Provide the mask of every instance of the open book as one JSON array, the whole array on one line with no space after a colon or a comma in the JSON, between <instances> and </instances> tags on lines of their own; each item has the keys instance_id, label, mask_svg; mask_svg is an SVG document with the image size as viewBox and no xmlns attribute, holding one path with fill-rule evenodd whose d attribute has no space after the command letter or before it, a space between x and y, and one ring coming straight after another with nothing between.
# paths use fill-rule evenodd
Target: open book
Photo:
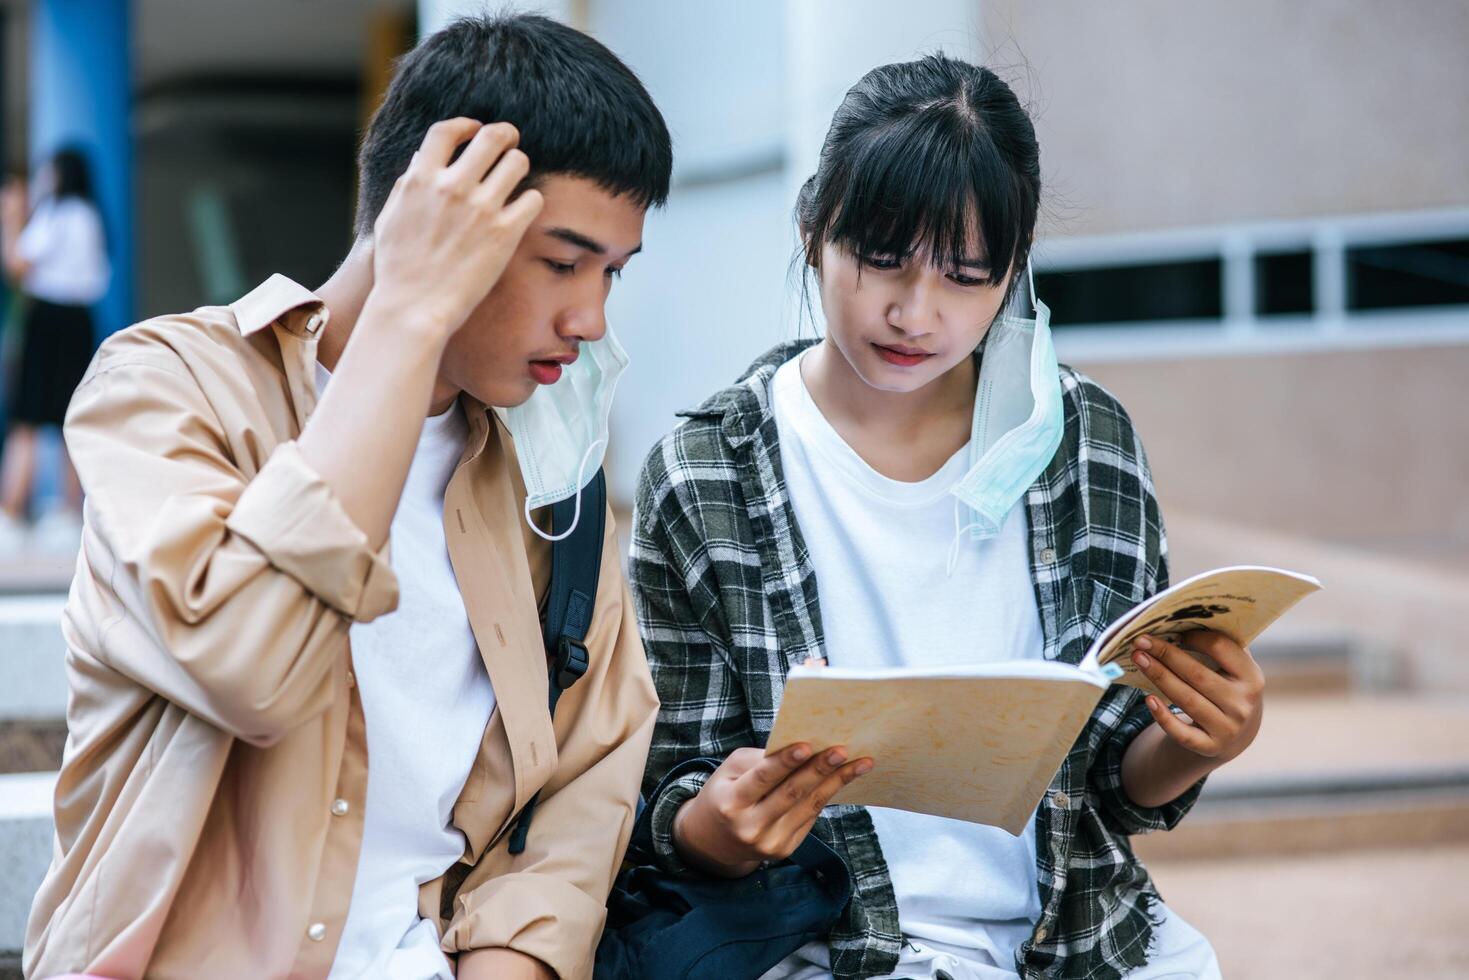
<instances>
[{"instance_id":1,"label":"open book","mask_svg":"<svg viewBox=\"0 0 1469 980\"><path fill-rule=\"evenodd\" d=\"M1258 566L1235 566L1191 577L1137 605L1103 632L1078 666L1043 660L1002 661L969 666L872 668L798 667L791 669L767 752L804 740L817 750L845 744L850 758L872 756L877 767L841 792L831 801L896 808L997 826L1019 835L1106 689L1115 680L1153 691L1151 683L1131 663L1131 642L1139 634L1175 637L1195 629L1213 629L1246 646L1297 602L1322 586L1310 576Z\"/></svg>"}]
</instances>

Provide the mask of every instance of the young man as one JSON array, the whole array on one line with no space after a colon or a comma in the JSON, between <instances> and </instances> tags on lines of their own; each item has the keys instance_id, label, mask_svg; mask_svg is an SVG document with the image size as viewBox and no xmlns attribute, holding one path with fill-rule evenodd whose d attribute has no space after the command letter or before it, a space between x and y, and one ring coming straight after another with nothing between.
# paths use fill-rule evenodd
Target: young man
<instances>
[{"instance_id":1,"label":"young man","mask_svg":"<svg viewBox=\"0 0 1469 980\"><path fill-rule=\"evenodd\" d=\"M68 749L56 793L57 857L34 903L24 958L28 977L83 970L112 977L512 978L588 976L608 890L630 830L656 703L607 520L586 675L561 698L552 723L537 601L546 591L550 549L528 506L578 491L596 471L621 350L606 333L603 307L612 280L640 246L645 210L666 200L672 156L665 123L634 75L597 41L541 17L463 19L405 57L361 149L358 239L340 268L315 294L278 275L233 305L143 322L107 341L73 399L65 433L88 497L83 554L64 620L71 688ZM539 800L524 848L507 846L508 832L533 796Z\"/></svg>"}]
</instances>

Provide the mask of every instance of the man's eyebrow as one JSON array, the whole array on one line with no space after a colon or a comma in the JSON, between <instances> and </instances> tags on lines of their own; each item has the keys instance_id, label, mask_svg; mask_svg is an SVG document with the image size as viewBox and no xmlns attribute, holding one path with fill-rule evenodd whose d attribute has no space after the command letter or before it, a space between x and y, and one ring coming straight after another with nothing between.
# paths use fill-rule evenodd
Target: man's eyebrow
<instances>
[{"instance_id":1,"label":"man's eyebrow","mask_svg":"<svg viewBox=\"0 0 1469 980\"><path fill-rule=\"evenodd\" d=\"M561 240L599 256L605 255L609 252L607 246L581 233L567 227L556 227L545 230L545 234ZM639 253L642 249L641 243L628 253L629 257Z\"/></svg>"}]
</instances>

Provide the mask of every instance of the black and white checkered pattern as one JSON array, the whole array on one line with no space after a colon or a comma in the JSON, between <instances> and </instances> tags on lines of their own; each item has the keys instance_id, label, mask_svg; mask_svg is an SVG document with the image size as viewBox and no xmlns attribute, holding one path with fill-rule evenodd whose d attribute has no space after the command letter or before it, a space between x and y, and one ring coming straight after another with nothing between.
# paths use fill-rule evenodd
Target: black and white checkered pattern
<instances>
[{"instance_id":1,"label":"black and white checkered pattern","mask_svg":"<svg viewBox=\"0 0 1469 980\"><path fill-rule=\"evenodd\" d=\"M811 341L778 346L755 363L740 382L709 399L654 448L643 467L636 498L630 577L649 660L662 704L643 787L649 794L676 763L695 757L723 758L736 748L764 745L777 713L788 669L809 656L825 656L815 574L784 484L769 388L776 369ZM1157 892L1130 848L1128 835L1174 826L1192 806L1199 786L1163 808L1139 808L1128 799L1121 784L1121 760L1130 741L1151 722L1137 690L1116 685L1103 699L1057 774L1039 810L1037 870L1042 911L1033 937L1017 950L1016 967L1023 976L1114 978L1145 962ZM1054 460L1027 493L1032 570L1048 658L1078 664L1092 641L1116 616L1167 585L1166 539L1143 449L1124 410L1108 392L1076 371L1061 368L1066 433ZM838 977L867 977L893 971L901 941L895 897L872 823L863 807L831 806L813 830L847 860L855 881L855 896L830 936L832 971ZM684 776L651 803L658 858L670 871L686 871L671 844L672 814L707 780L707 772Z\"/></svg>"}]
</instances>

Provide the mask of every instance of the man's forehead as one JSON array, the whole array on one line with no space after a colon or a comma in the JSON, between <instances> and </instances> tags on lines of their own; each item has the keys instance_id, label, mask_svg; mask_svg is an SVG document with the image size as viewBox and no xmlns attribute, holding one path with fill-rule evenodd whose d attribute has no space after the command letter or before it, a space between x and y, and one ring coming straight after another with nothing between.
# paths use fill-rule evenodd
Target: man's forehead
<instances>
[{"instance_id":1,"label":"man's forehead","mask_svg":"<svg viewBox=\"0 0 1469 980\"><path fill-rule=\"evenodd\" d=\"M634 254L640 249L646 210L629 196L616 194L585 178L553 174L536 183L544 198L544 206L533 227L537 233L597 254L618 257Z\"/></svg>"}]
</instances>

